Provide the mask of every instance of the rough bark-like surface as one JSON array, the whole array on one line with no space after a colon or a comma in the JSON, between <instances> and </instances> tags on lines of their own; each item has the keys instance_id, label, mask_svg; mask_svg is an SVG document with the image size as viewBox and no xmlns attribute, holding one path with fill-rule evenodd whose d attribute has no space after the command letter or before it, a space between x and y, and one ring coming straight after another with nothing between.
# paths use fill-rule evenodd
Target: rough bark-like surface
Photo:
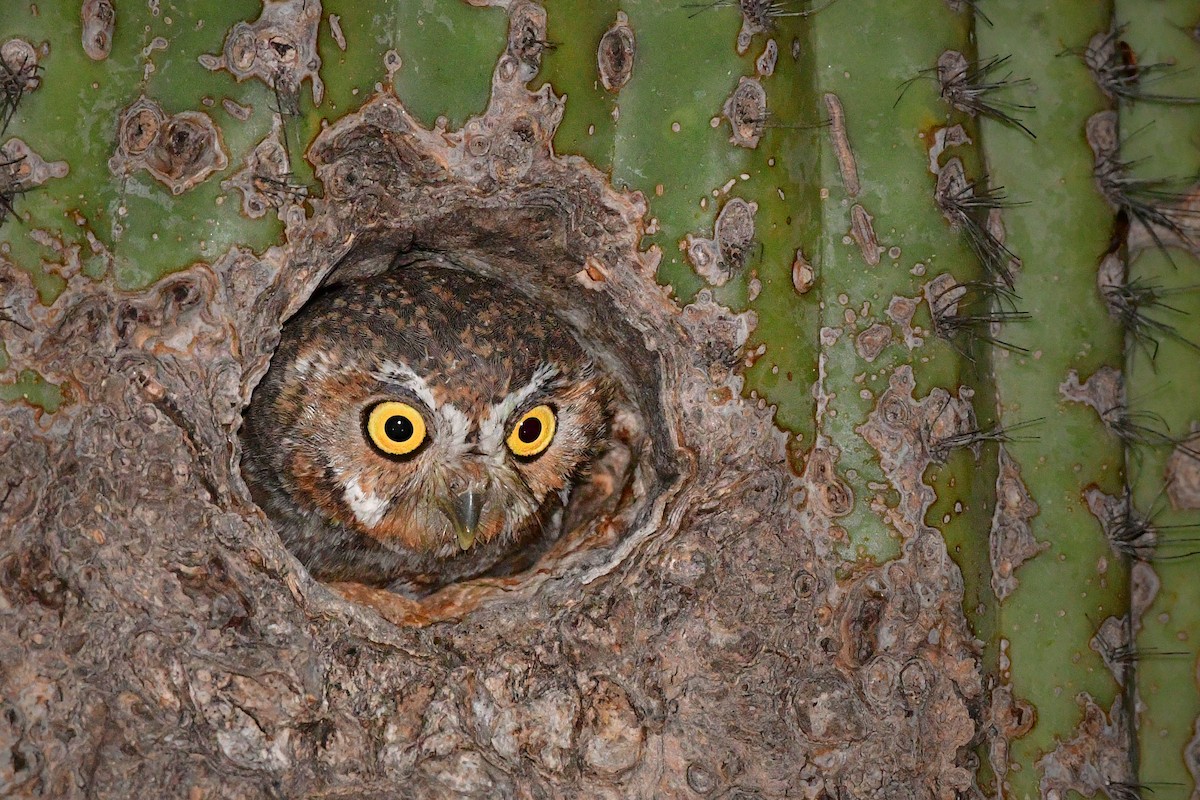
<instances>
[{"instance_id":1,"label":"rough bark-like surface","mask_svg":"<svg viewBox=\"0 0 1200 800\"><path fill-rule=\"evenodd\" d=\"M921 477L932 456L970 422L970 405L943 392L914 402L912 372L900 369L863 430L901 499L889 518L905 541L901 559L848 570L831 546L854 499L837 473L838 449L820 439L797 477L769 410L743 400L737 366L753 321L701 299L682 309L653 281L658 253L638 251L645 209L640 196L617 193L583 160L556 157L548 146L563 106L548 88L528 91L546 34L540 7L513 1L510 45L496 67L490 108L459 131L422 129L391 94L379 94L323 132L309 149L324 199L280 195L287 242L260 257L238 248L132 295L75 274L52 307L41 306L22 272L0 267L10 370L33 368L63 387L71 402L51 416L25 406L0 406L0 795L67 798L195 797L956 797L972 789L973 744L985 700L972 638L962 618L962 580L939 534L922 522L933 495ZM626 390L636 431L632 477L615 512L582 524L525 574L450 587L420 603L353 587L329 588L309 578L253 504L238 471L240 414L270 359L282 323L322 284L404 267L396 253L433 250L505 279L559 310Z\"/></svg>"},{"instance_id":2,"label":"rough bark-like surface","mask_svg":"<svg viewBox=\"0 0 1200 800\"><path fill-rule=\"evenodd\" d=\"M989 552L992 571L991 585L998 599L1003 600L1017 588L1018 582L1015 572L1024 563L1049 548L1050 543L1037 541L1033 534L1031 521L1039 510L1022 479L1020 467L1002 445L998 450L999 468L996 487L997 502L989 535Z\"/></svg>"},{"instance_id":3,"label":"rough bark-like surface","mask_svg":"<svg viewBox=\"0 0 1200 800\"><path fill-rule=\"evenodd\" d=\"M1059 743L1055 750L1039 760L1037 766L1042 777L1039 785L1042 797L1048 800L1063 800L1072 790L1088 798L1103 794L1110 797L1127 797L1129 792L1137 790L1137 784L1130 767L1131 732L1128 726L1127 713L1119 696L1108 713L1090 695L1082 692L1076 699L1081 708L1083 717L1073 738Z\"/></svg>"}]
</instances>

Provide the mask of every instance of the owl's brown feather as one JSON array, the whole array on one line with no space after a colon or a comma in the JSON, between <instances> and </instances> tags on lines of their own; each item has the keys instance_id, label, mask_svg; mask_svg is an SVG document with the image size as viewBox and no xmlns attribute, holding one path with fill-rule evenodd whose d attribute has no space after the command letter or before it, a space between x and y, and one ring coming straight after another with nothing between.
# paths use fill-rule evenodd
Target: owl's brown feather
<instances>
[{"instance_id":1,"label":"owl's brown feather","mask_svg":"<svg viewBox=\"0 0 1200 800\"><path fill-rule=\"evenodd\" d=\"M243 471L258 503L271 518L288 546L319 579L429 588L482 573L537 536L563 490L568 488L604 444L609 417L610 385L558 318L512 288L475 274L421 262L381 277L334 288L319 296L287 324L270 368L245 414ZM418 408L428 428L427 439L410 455L390 456L368 441L364 419L375 403L391 400ZM554 409L557 427L546 451L521 459L504 442L523 413L541 403ZM448 504L468 490L477 490L483 504L472 546L463 551Z\"/></svg>"}]
</instances>

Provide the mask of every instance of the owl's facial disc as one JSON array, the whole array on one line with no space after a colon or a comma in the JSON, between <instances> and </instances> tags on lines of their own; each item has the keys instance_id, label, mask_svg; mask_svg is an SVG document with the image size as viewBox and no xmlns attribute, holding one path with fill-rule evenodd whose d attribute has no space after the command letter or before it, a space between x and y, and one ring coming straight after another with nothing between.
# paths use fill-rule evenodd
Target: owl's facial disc
<instances>
[{"instance_id":1,"label":"owl's facial disc","mask_svg":"<svg viewBox=\"0 0 1200 800\"><path fill-rule=\"evenodd\" d=\"M386 362L369 374L376 387L363 402L359 435L376 455L375 468L344 475L344 498L361 530L380 539L448 555L447 548L464 552L479 542L522 535L529 518L539 512L547 494L561 486L546 484L543 474L571 468L578 455L563 462L553 446L560 428L558 412L562 381L558 368L543 363L524 383L498 400L489 392L463 391L461 382L453 386L427 380L406 366ZM548 457L554 465L537 463Z\"/></svg>"},{"instance_id":2,"label":"owl's facial disc","mask_svg":"<svg viewBox=\"0 0 1200 800\"><path fill-rule=\"evenodd\" d=\"M384 582L405 574L425 576L480 571L546 532L556 499L579 477L607 436L610 386L560 319L502 282L450 268L406 267L371 280L330 287L285 325L279 348L246 416L246 472L258 499L295 552L321 576L362 577Z\"/></svg>"},{"instance_id":3,"label":"owl's facial disc","mask_svg":"<svg viewBox=\"0 0 1200 800\"><path fill-rule=\"evenodd\" d=\"M539 532L552 500L574 479L577 470L586 463L604 422L601 382L589 363L537 360L518 371L506 364L482 364L460 357L450 374L423 363L421 372L383 356L366 366L342 366L341 357L303 353L296 360L298 375L286 404L297 411L297 424L303 427L303 443L288 465L299 486L313 486L319 509L333 522L351 527L397 551L413 551L442 560L484 544L504 548Z\"/></svg>"}]
</instances>

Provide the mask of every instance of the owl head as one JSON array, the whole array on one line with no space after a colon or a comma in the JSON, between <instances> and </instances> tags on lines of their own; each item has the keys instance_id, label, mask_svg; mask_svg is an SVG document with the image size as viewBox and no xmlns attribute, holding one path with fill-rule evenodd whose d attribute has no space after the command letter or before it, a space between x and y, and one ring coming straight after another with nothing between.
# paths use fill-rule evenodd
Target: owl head
<instances>
[{"instance_id":1,"label":"owl head","mask_svg":"<svg viewBox=\"0 0 1200 800\"><path fill-rule=\"evenodd\" d=\"M282 531L285 540L318 577L388 583L408 573L436 573L442 561L472 561L471 552L487 551L489 563L538 533L547 514L603 444L609 419L610 386L562 322L541 305L500 282L448 267L419 263L382 277L336 287L315 298L286 327L270 368L246 412L244 473L259 503Z\"/></svg>"}]
</instances>

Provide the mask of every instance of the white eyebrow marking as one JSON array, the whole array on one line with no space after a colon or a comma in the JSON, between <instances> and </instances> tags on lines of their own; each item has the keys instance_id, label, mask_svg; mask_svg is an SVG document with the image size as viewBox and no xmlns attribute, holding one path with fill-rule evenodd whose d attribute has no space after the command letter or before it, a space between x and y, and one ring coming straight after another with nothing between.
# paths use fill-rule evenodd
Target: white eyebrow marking
<instances>
[{"instance_id":1,"label":"white eyebrow marking","mask_svg":"<svg viewBox=\"0 0 1200 800\"><path fill-rule=\"evenodd\" d=\"M445 428L441 432L445 440L445 445L457 451L466 450L466 440L470 430L470 421L468 417L452 404L448 403L437 409L437 413L445 424Z\"/></svg>"},{"instance_id":2,"label":"white eyebrow marking","mask_svg":"<svg viewBox=\"0 0 1200 800\"><path fill-rule=\"evenodd\" d=\"M381 382L399 386L410 391L429 407L441 420L443 425L439 427L439 435L444 445L456 453L465 450L466 442L471 426L469 418L460 410L452 404L448 403L439 406L428 384L408 366L385 360L377 371L371 373L372 377Z\"/></svg>"},{"instance_id":3,"label":"white eyebrow marking","mask_svg":"<svg viewBox=\"0 0 1200 800\"><path fill-rule=\"evenodd\" d=\"M364 490L359 483L359 475L355 475L345 484L344 499L359 522L371 528L378 524L389 505L388 501Z\"/></svg>"},{"instance_id":4,"label":"white eyebrow marking","mask_svg":"<svg viewBox=\"0 0 1200 800\"><path fill-rule=\"evenodd\" d=\"M515 409L543 387L558 374L558 369L550 364L543 364L536 370L528 383L523 387L505 397L501 402L491 406L487 415L482 421L480 427L480 443L490 452L498 452L500 443L506 433L502 426Z\"/></svg>"},{"instance_id":5,"label":"white eyebrow marking","mask_svg":"<svg viewBox=\"0 0 1200 800\"><path fill-rule=\"evenodd\" d=\"M372 377L381 382L396 385L406 389L415 395L431 409L437 409L437 404L431 390L424 380L409 367L385 359L381 364L379 370L372 372Z\"/></svg>"}]
</instances>

